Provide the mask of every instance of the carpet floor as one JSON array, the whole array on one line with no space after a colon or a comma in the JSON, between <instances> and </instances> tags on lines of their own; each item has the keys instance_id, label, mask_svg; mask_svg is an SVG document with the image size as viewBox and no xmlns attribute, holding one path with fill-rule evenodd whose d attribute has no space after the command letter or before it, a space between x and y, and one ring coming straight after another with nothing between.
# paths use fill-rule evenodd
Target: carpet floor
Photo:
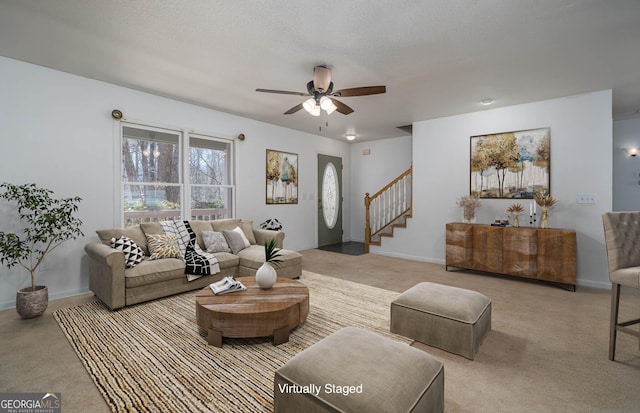
<instances>
[{"instance_id":1,"label":"carpet floor","mask_svg":"<svg viewBox=\"0 0 640 413\"><path fill-rule=\"evenodd\" d=\"M638 412L640 404L640 355L637 338L623 334L619 336L616 362L607 360L610 296L609 290L578 286L577 292L568 292L552 286L511 277L494 276L471 271L446 271L443 265L371 254L356 256L311 249L302 251L304 270L400 293L424 280L478 291L492 299L492 329L473 361L418 343L412 344L443 362L445 367L445 413L542 413L551 412L574 413L617 413ZM33 319L22 320L13 308L0 311L0 392L61 392L63 411L69 413L106 413L112 411L51 313L56 310L97 301L91 293L51 300L44 316ZM637 318L640 314L640 289L623 288L621 317L625 319ZM213 410L225 410L224 405Z\"/></svg>"},{"instance_id":2,"label":"carpet floor","mask_svg":"<svg viewBox=\"0 0 640 413\"><path fill-rule=\"evenodd\" d=\"M306 322L291 332L289 342L273 347L270 338L248 339L225 339L222 349L207 345L206 334L197 327L194 313L195 291L111 312L98 301L55 311L54 316L112 411L123 412L249 412L272 411L274 372L296 354L316 342L345 326L355 326L381 334L409 344L411 340L389 333L389 305L398 293L304 271L301 280L310 290L310 311Z\"/></svg>"}]
</instances>

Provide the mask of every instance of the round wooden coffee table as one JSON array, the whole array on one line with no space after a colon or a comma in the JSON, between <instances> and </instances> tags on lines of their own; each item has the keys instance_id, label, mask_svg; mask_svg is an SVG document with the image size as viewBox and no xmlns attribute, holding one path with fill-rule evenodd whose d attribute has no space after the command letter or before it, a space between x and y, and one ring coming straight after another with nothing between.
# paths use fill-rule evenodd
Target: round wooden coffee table
<instances>
[{"instance_id":1,"label":"round wooden coffee table","mask_svg":"<svg viewBox=\"0 0 640 413\"><path fill-rule=\"evenodd\" d=\"M277 345L289 341L289 331L306 321L309 309L309 289L299 281L279 277L273 288L262 290L257 284L254 277L240 277L236 279L247 287L247 291L233 292L216 296L208 286L196 293L196 317L198 326L208 333L208 343L221 348L223 337L232 338L247 338L273 336L273 344Z\"/></svg>"}]
</instances>

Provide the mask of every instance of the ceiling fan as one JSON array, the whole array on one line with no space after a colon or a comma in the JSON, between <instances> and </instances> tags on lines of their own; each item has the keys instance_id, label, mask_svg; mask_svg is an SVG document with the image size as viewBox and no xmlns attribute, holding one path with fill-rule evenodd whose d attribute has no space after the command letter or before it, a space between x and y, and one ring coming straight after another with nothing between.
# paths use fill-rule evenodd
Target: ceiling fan
<instances>
[{"instance_id":1,"label":"ceiling fan","mask_svg":"<svg viewBox=\"0 0 640 413\"><path fill-rule=\"evenodd\" d=\"M311 96L304 102L299 104L284 112L285 115L294 113L303 108L313 116L320 116L321 109L330 114L334 111L347 115L355 111L350 107L334 98L337 97L349 97L381 94L386 92L386 86L371 86L350 88L333 91L333 83L331 79L331 70L325 66L315 66L314 69L313 79L307 83L307 93L299 92L264 89L256 89L257 92L283 94L305 96Z\"/></svg>"}]
</instances>

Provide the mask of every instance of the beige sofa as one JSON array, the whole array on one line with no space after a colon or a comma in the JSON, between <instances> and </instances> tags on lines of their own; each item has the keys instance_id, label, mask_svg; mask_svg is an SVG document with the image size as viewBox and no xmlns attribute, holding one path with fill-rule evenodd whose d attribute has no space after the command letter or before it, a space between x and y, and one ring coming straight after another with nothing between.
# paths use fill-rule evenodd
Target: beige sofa
<instances>
[{"instance_id":1,"label":"beige sofa","mask_svg":"<svg viewBox=\"0 0 640 413\"><path fill-rule=\"evenodd\" d=\"M125 257L122 251L110 247L110 238L129 237L149 256L146 234L160 234L164 232L159 223L145 223L123 229L108 229L96 231L101 242L90 242L84 248L89 257L90 290L111 309L117 309L126 306L174 294L202 288L226 276L254 276L257 270L264 262L265 258L263 245L265 241L275 238L281 249L285 234L280 231L257 229L252 227L252 221L234 218L211 221L189 221L190 226L196 234L199 247L206 251L202 236L202 231L230 231L237 227L241 228L251 245L235 254L227 252L218 252L214 254L218 260L220 272L202 277L193 281L186 281L184 261L177 258L167 258L156 260L144 260L133 268L125 268ZM282 249L281 264L275 268L279 277L298 278L302 271L302 256L294 251Z\"/></svg>"}]
</instances>

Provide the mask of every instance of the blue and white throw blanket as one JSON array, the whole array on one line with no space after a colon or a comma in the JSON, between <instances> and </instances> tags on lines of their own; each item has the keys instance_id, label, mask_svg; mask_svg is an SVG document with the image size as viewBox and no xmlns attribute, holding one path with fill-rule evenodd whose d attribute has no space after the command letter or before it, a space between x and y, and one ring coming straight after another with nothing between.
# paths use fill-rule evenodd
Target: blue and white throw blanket
<instances>
[{"instance_id":1,"label":"blue and white throw blanket","mask_svg":"<svg viewBox=\"0 0 640 413\"><path fill-rule=\"evenodd\" d=\"M218 260L214 255L203 251L196 242L196 235L187 221L162 221L160 222L165 234L172 234L176 236L178 245L183 261L185 261L185 272L188 281L192 281L206 275L216 274L220 271Z\"/></svg>"}]
</instances>

